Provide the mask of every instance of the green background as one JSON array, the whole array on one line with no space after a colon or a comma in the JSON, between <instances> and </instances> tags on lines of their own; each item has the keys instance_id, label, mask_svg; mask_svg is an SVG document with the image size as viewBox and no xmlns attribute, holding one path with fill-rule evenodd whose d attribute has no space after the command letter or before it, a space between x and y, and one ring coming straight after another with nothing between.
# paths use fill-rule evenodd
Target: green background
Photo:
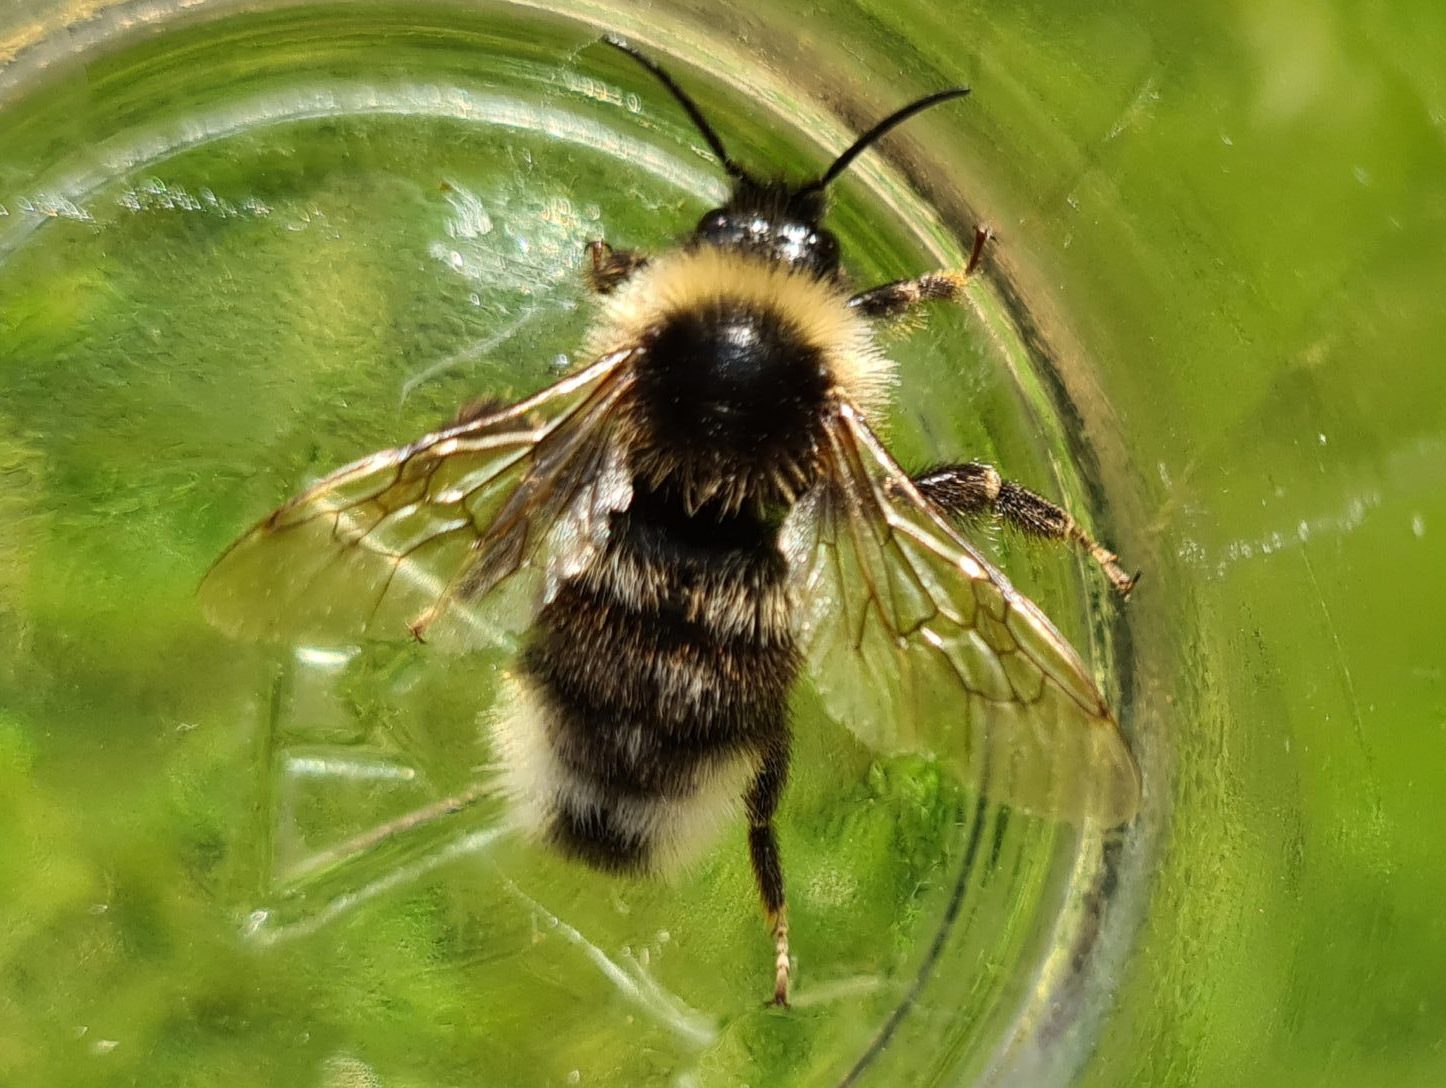
<instances>
[{"instance_id":1,"label":"green background","mask_svg":"<svg viewBox=\"0 0 1446 1088\"><path fill-rule=\"evenodd\" d=\"M755 98L768 113L840 119L827 144L911 95L964 79L976 92L960 111L922 118L890 153L943 225L912 234L867 209L908 213L907 197L845 192L840 214L861 278L903 275L938 253L952 227L985 219L998 229L989 296L1027 314L1029 337L1058 430L1031 444L989 347L960 358L946 318L908 350L929 396L899 438L924 454L935 431L1033 481L1051 470L1147 578L1121 616L1032 554L1020 579L1047 603L1092 602L1128 666L1111 684L1144 763L1147 807L1126 843L1115 961L1059 1063L1031 1068L995 1050L1001 1007L1024 1007L1039 933L1010 913L1048 883L1055 842L1042 830L1016 844L1012 891L974 927L981 943L932 1007L957 1023L925 1065L942 1084L967 1073L1025 1085L1073 1078L1086 1085L1438 1085L1446 1075L1443 615L1446 610L1446 388L1440 352L1446 327L1446 8L1418 4L941 4L582 7L573 16L622 31L715 77L709 104ZM349 116L317 97L318 119L207 140L158 167L127 173L106 148L191 113L213 116L284 69L288 94L356 83L358 71L403 84L421 63L434 83L475 80L465 60L397 27L458 23L467 50L507 49L520 68L582 45L585 27L550 29L525 44L493 9L403 9L325 50L295 22L261 32L245 20L178 31L141 6L77 13L19 0L0 10L0 616L0 1077L7 1083L563 1084L574 1067L598 1081L679 1083L668 1033L577 1016L566 962L487 976L495 950L535 940L515 918L489 915L493 885L469 869L269 956L238 942L241 906L264 900L255 828L278 799L258 797L249 772L272 700L305 700L263 654L233 650L195 621L189 588L226 539L308 475L438 421L479 387L519 393L542 382L585 322L573 281L579 245L597 225L660 242L690 220L712 183L705 158L662 159L643 185L621 171L628 153L557 152L547 132L479 142L466 127ZM916 917L943 909L932 866L971 807L926 767L878 764L815 740L798 757L839 763L838 780L801 775L785 834L839 983L917 959ZM440 793L466 785L469 701L496 680L487 664L439 680L422 659L382 654L325 696L337 715L300 740L328 743L380 715ZM631 893L630 909L701 922L675 962L712 965L694 999L742 1007L758 939L742 859L723 856L683 888ZM766 1083L838 1083L824 1054L878 1020L867 1001L833 1018L736 1013L691 1083L726 1083L742 1069ZM464 179L494 177L491 239L524 222L529 248L454 245L470 275L416 244L415 225L465 222ZM410 800L370 786L295 802L295 827L364 825ZM577 912L616 893L541 862L540 884ZM95 179L91 205L65 205L54 164ZM727 130L767 152L764 109ZM515 1043L541 1036L553 1052L538 1065ZM317 12L328 27L366 7Z\"/></svg>"}]
</instances>

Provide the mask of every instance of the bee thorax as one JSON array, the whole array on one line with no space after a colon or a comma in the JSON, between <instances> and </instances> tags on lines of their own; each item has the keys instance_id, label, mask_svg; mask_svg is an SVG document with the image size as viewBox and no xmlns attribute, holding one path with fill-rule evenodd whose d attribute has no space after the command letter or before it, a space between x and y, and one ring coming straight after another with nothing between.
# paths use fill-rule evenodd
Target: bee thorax
<instances>
[{"instance_id":1,"label":"bee thorax","mask_svg":"<svg viewBox=\"0 0 1446 1088\"><path fill-rule=\"evenodd\" d=\"M790 501L813 479L823 411L830 386L829 374L818 349L780 314L758 305L723 299L669 314L647 337L645 356L638 365L637 417L639 436L636 452L640 474L659 482L675 476L690 490L710 490L723 483L741 500L749 497L772 501Z\"/></svg>"}]
</instances>

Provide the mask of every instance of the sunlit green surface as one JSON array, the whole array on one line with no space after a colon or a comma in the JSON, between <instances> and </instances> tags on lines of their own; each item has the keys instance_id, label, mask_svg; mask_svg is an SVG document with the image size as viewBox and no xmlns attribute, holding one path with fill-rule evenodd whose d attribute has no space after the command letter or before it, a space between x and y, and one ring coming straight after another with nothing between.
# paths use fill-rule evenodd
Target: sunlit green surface
<instances>
[{"instance_id":1,"label":"sunlit green surface","mask_svg":"<svg viewBox=\"0 0 1446 1088\"><path fill-rule=\"evenodd\" d=\"M577 265L587 237L658 246L692 221L718 183L675 116L635 74L585 52L585 29L418 8L363 18L358 6L171 30L54 70L0 111L0 948L0 1082L20 1084L836 1084L855 1064L919 971L972 842L973 799L917 761L874 761L802 697L797 766L783 821L800 964L799 1008L782 1015L759 1008L767 954L743 852L730 837L676 886L628 885L580 873L507 839L477 847L498 819L486 800L402 850L307 883L307 862L385 820L473 786L487 754L478 722L500 660L444 661L408 645L367 647L343 668L304 667L207 631L190 595L205 566L246 523L320 471L434 425L479 392L523 393L546 381L587 322ZM900 5L810 15L716 70L725 82L763 81L777 111L837 105L854 122L942 83L968 79L976 97L900 145L927 197L960 227L982 216L999 228L995 284L1027 306L1048 365L1018 383L1074 407L1035 418L1011 391L1010 355L947 314L900 345L911 400L895 428L910 459L980 453L1090 505L1146 580L1124 615L1123 717L1144 755L1148 807L1125 848L1098 996L1052 1023L1029 1003L1049 926L1070 844L1046 828L985 818L980 859L936 980L872 1083L945 1083L993 1069L1008 1083L1126 1084L1438 1084L1445 1074L1446 950L1440 918L1445 715L1439 662L1446 441L1440 357L1445 222L1441 16L1291 5L1177 12ZM889 206L882 185L849 187L839 217L861 281L904 275L927 262L940 232ZM1025 552L1010 567L1073 630L1099 588L1052 555ZM627 29L700 63L735 40L710 16L720 47L662 16ZM757 110L727 125L764 162L806 153ZM355 755L346 782L285 760ZM396 884L351 907L344 896L399 872ZM1026 1043L998 1050L1011 1020Z\"/></svg>"}]
</instances>

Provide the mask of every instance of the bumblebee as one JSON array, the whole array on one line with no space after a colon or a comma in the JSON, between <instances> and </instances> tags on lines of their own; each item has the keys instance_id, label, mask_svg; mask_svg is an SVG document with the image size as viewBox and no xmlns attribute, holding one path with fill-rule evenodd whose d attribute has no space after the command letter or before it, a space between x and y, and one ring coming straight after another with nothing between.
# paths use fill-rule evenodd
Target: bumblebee
<instances>
[{"instance_id":1,"label":"bumblebee","mask_svg":"<svg viewBox=\"0 0 1446 1088\"><path fill-rule=\"evenodd\" d=\"M1085 549L1122 596L1136 581L1062 509L974 461L907 474L869 424L886 408L896 371L876 339L876 325L924 303L959 298L988 238L979 231L968 266L851 293L841 270L838 240L824 225L828 187L871 143L917 112L968 92L949 88L904 106L862 135L816 179L803 184L757 178L732 159L698 107L662 68L621 39L603 39L647 68L685 111L732 181L731 194L672 249L656 255L591 243L589 280L599 305L581 368L513 406L470 409L449 427L342 468L272 512L217 560L201 589L212 622L239 635L384 634L476 646L508 609L521 609L526 632L489 726L503 785L522 826L567 856L611 873L654 873L679 867L743 809L749 853L774 947L772 1001L787 1004L791 974L784 876L773 821L789 775L789 699L805 669L840 722L881 751L919 747L927 735L942 760L993 800L1048 817L1116 825L1133 817L1141 790L1138 769L1109 709L1078 657L1045 616L967 541L967 526L982 517Z\"/></svg>"}]
</instances>

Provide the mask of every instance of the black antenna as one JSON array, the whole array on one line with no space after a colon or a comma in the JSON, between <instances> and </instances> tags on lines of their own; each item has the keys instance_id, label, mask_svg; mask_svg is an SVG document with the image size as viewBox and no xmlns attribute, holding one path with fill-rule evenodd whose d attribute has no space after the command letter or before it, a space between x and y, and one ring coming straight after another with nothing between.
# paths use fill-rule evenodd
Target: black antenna
<instances>
[{"instance_id":1,"label":"black antenna","mask_svg":"<svg viewBox=\"0 0 1446 1088\"><path fill-rule=\"evenodd\" d=\"M839 156L819 179L805 187L805 191L818 191L826 187L853 162L856 157L890 130L916 114L944 101L965 96L970 93L968 87L955 87L932 93L901 108L879 122L861 136Z\"/></svg>"},{"instance_id":2,"label":"black antenna","mask_svg":"<svg viewBox=\"0 0 1446 1088\"><path fill-rule=\"evenodd\" d=\"M666 88L684 109L728 174L738 180L749 180L749 176L727 153L721 140L693 101L661 66L630 44L627 40L612 34L604 34L601 39L603 43L613 47L628 55L654 75Z\"/></svg>"}]
</instances>

